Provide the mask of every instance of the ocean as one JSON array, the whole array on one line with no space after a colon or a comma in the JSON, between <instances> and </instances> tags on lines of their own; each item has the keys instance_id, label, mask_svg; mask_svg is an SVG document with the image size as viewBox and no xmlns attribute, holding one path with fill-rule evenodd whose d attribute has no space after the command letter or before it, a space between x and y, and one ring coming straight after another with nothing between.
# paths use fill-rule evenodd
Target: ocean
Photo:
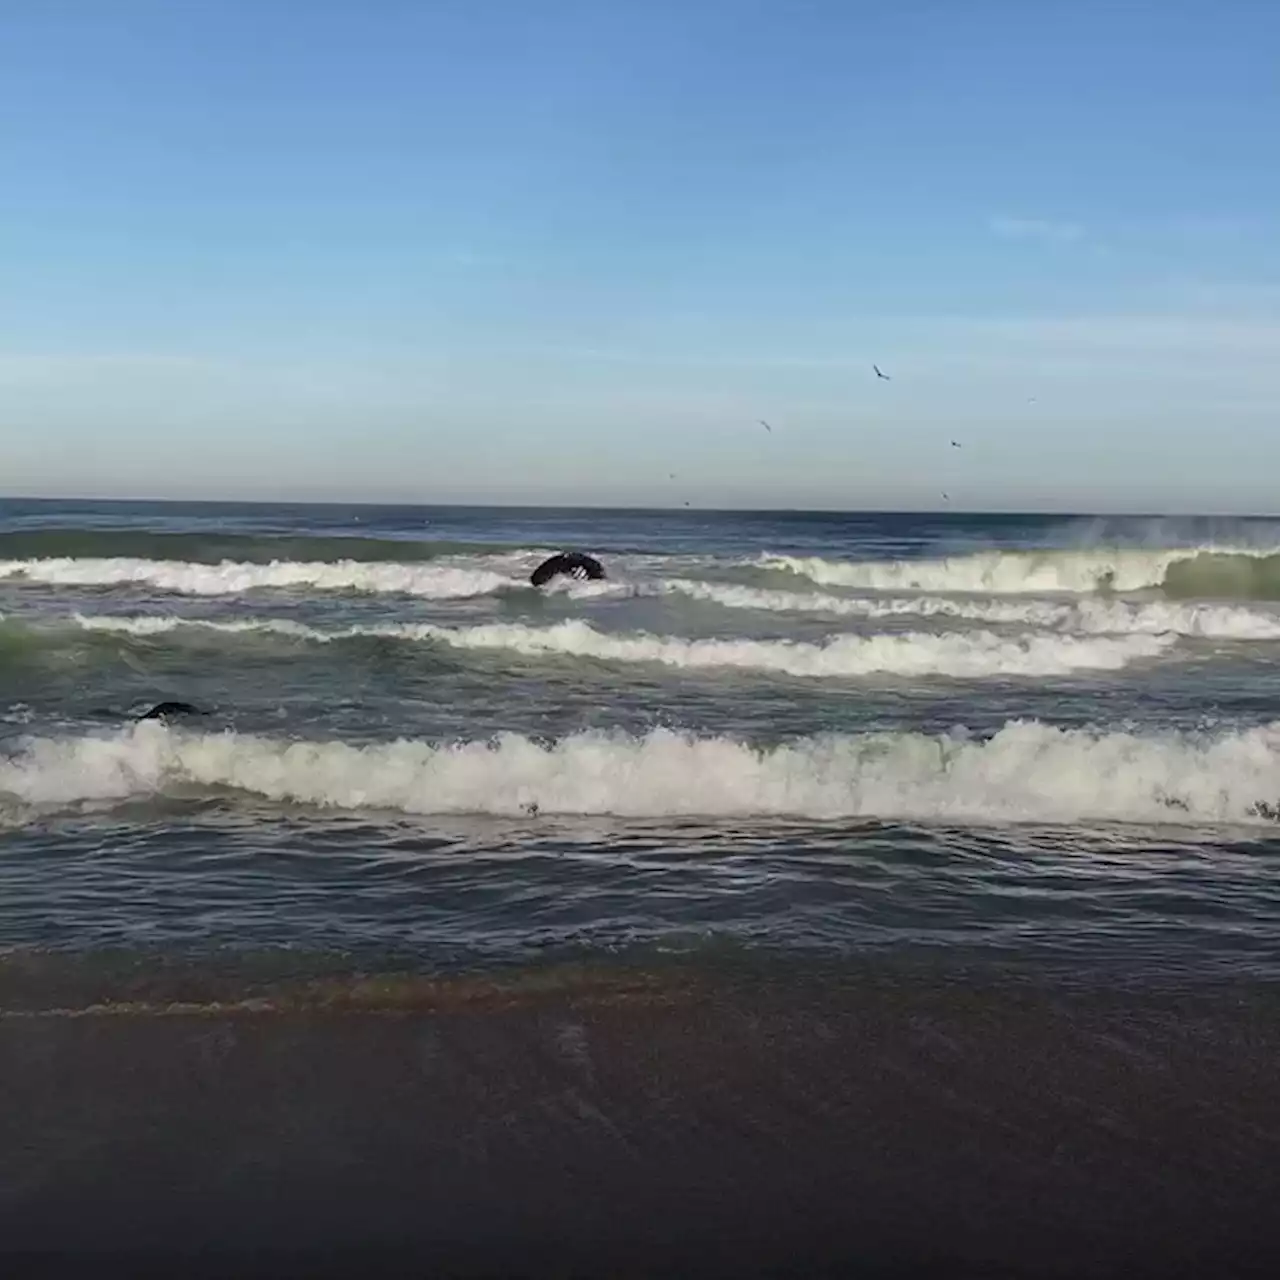
<instances>
[{"instance_id":1,"label":"ocean","mask_svg":"<svg viewBox=\"0 0 1280 1280\"><path fill-rule=\"evenodd\" d=\"M0 511L0 1251L15 1274L99 1274L105 1257L160 1274L790 1275L1089 1276L1276 1274L1280 1134L1280 827L1280 521L991 515L270 506L4 500ZM607 577L531 587L532 569L563 548L597 556ZM201 714L140 720L157 702L177 700Z\"/></svg>"},{"instance_id":2,"label":"ocean","mask_svg":"<svg viewBox=\"0 0 1280 1280\"><path fill-rule=\"evenodd\" d=\"M602 957L865 956L1137 982L1280 974L1280 830L1280 521L1095 517L230 505L6 500L0 510L0 946L65 956L126 955L441 973ZM532 589L527 576L544 557L566 547L599 557L608 578ZM134 717L162 699L188 700L208 714L166 724Z\"/></svg>"}]
</instances>

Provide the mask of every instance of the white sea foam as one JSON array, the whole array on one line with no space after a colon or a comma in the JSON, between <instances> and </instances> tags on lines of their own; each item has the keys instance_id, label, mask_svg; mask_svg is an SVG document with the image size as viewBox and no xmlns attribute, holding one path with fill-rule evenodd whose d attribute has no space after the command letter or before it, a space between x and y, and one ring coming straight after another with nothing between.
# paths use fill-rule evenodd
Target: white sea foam
<instances>
[{"instance_id":1,"label":"white sea foam","mask_svg":"<svg viewBox=\"0 0 1280 1280\"><path fill-rule=\"evenodd\" d=\"M458 627L411 623L358 625L326 632L288 619L201 620L172 617L75 616L77 623L87 629L147 636L188 628L235 633L278 634L326 644L361 637L444 643L457 648L506 651L522 655L566 655L629 663L657 663L682 669L729 668L802 677L854 677L875 674L977 678L1064 675L1087 670L1117 670L1136 660L1155 657L1172 647L1175 637L1164 635L1089 637L1045 634L1005 637L987 631L941 634L836 635L820 644L785 640L695 639L639 633L621 634L602 632L584 621L570 620L543 628L507 622Z\"/></svg>"},{"instance_id":2,"label":"white sea foam","mask_svg":"<svg viewBox=\"0 0 1280 1280\"><path fill-rule=\"evenodd\" d=\"M622 598L649 593L648 589L626 581L594 580L581 580L558 576L538 589L543 596L564 595L576 600L611 599Z\"/></svg>"},{"instance_id":3,"label":"white sea foam","mask_svg":"<svg viewBox=\"0 0 1280 1280\"><path fill-rule=\"evenodd\" d=\"M1240 606L1158 601L1140 602L1086 598L1078 601L1026 600L985 600L938 596L876 597L838 596L817 592L796 592L684 579L665 579L662 590L731 608L784 613L810 613L881 620L908 617L934 617L976 621L989 625L1014 625L1092 634L1173 634L1243 640L1280 639L1280 614Z\"/></svg>"},{"instance_id":4,"label":"white sea foam","mask_svg":"<svg viewBox=\"0 0 1280 1280\"><path fill-rule=\"evenodd\" d=\"M18 579L50 585L75 586L147 585L171 593L204 596L236 595L257 589L305 588L322 591L348 591L409 595L433 599L466 598L527 585L527 580L489 569L429 563L365 562L361 561L313 562L274 561L269 563L223 561L217 564L125 558L48 558L0 561L0 578Z\"/></svg>"},{"instance_id":5,"label":"white sea foam","mask_svg":"<svg viewBox=\"0 0 1280 1280\"><path fill-rule=\"evenodd\" d=\"M1143 548L1099 548L1034 551L989 551L938 559L845 562L820 558L765 554L754 563L761 567L789 571L823 585L888 591L901 590L983 594L1088 593L1107 588L1118 591L1132 591L1161 586L1171 565L1209 555L1254 562L1277 554L1277 548L1212 547L1144 549Z\"/></svg>"},{"instance_id":6,"label":"white sea foam","mask_svg":"<svg viewBox=\"0 0 1280 1280\"><path fill-rule=\"evenodd\" d=\"M993 551L933 560L848 561L766 554L753 562L759 567L788 571L820 585L886 592L901 591L978 595L1090 594L1104 588L1133 591L1165 585L1170 568L1196 569L1198 585L1217 595L1280 593L1280 572L1271 572L1280 549L1206 548L1135 548L1032 551ZM264 563L225 560L216 564L139 558L56 557L0 560L0 580L76 587L142 585L177 594L223 596L264 589L298 589L410 595L436 599L463 598L528 586L529 552L460 557L461 562L275 561ZM627 580L625 573L602 582L555 580L543 590L586 599L668 589ZM679 559L666 558L653 564L681 573Z\"/></svg>"},{"instance_id":7,"label":"white sea foam","mask_svg":"<svg viewBox=\"0 0 1280 1280\"><path fill-rule=\"evenodd\" d=\"M973 822L1123 820L1194 824L1247 821L1256 802L1274 803L1280 790L1280 724L1210 736L1065 730L1032 721L1012 721L987 741L959 732L942 736L894 733L806 738L763 749L726 737L699 738L662 729L640 736L586 731L546 745L512 733L487 741L439 745L411 739L356 747L339 741L289 742L251 735L190 733L147 722L108 735L24 738L0 763L0 797L11 803L54 807L119 801L190 788L227 788L279 802L415 813L542 814L739 817L784 815L814 818L869 817Z\"/></svg>"}]
</instances>

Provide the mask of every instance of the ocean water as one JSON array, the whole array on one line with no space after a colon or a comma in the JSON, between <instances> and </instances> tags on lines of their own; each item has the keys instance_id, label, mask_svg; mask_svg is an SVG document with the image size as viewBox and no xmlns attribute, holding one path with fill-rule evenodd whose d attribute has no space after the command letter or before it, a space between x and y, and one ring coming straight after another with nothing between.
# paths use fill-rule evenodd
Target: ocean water
<instances>
[{"instance_id":1,"label":"ocean water","mask_svg":"<svg viewBox=\"0 0 1280 1280\"><path fill-rule=\"evenodd\" d=\"M124 956L456 972L586 957L861 958L1143 983L1280 974L1280 522L952 515L545 510L51 502L0 502L0 948L11 955ZM608 579L531 588L527 575L547 555L567 547L599 556ZM160 699L189 700L208 713L168 725L134 718Z\"/></svg>"}]
</instances>

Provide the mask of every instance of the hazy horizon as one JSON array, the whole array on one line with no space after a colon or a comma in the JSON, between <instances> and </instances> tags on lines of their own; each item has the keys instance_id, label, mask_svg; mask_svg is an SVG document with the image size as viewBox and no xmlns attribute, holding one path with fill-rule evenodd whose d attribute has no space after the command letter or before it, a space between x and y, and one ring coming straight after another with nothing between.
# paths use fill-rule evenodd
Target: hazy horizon
<instances>
[{"instance_id":1,"label":"hazy horizon","mask_svg":"<svg viewBox=\"0 0 1280 1280\"><path fill-rule=\"evenodd\" d=\"M1156 521L1170 519L1277 522L1280 514L1261 511L1073 508L1065 507L1018 508L1013 506L981 509L961 506L931 507L880 507L686 506L682 503L662 505L600 505L582 502L483 502L325 498L229 498L225 497L61 495L0 493L0 503L29 503L55 506L80 504L134 506L161 505L182 507L271 508L306 507L387 509L449 509L464 510L634 513L751 515L880 516L963 517L1058 518L1072 520L1115 519Z\"/></svg>"}]
</instances>

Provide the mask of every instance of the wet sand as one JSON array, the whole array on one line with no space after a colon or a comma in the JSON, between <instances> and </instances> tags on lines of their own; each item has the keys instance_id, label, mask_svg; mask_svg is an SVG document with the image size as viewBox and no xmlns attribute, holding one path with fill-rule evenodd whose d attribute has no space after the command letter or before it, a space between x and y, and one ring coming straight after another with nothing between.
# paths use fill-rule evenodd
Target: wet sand
<instances>
[{"instance_id":1,"label":"wet sand","mask_svg":"<svg viewBox=\"0 0 1280 1280\"><path fill-rule=\"evenodd\" d=\"M569 970L490 981L336 980L245 991L124 983L91 993L8 978L0 1033L0 1260L7 1274L340 1275L472 1275L841 1274L911 1276L1226 1276L1280 1273L1280 991L1258 986L1174 994L1066 990L991 979L943 982L877 972L710 975L669 969L655 972Z\"/></svg>"}]
</instances>

